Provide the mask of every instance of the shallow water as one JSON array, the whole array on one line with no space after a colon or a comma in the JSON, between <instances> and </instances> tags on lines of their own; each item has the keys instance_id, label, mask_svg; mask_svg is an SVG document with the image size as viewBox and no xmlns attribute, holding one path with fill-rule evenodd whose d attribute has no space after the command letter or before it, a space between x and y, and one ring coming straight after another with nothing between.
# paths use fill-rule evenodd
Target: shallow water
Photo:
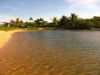
<instances>
[{"instance_id":1,"label":"shallow water","mask_svg":"<svg viewBox=\"0 0 100 75\"><path fill-rule=\"evenodd\" d=\"M0 50L0 75L100 75L100 32L98 31L75 31L57 30L52 30L52 31L34 32L20 32L13 34L13 36L5 46L5 47Z\"/></svg>"}]
</instances>

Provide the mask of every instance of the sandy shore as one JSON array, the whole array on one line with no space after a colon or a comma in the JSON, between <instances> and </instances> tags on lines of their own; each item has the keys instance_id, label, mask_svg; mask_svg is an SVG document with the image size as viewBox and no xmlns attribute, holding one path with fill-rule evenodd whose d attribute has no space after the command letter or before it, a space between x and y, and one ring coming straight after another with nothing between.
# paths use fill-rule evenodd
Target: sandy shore
<instances>
[{"instance_id":1,"label":"sandy shore","mask_svg":"<svg viewBox=\"0 0 100 75\"><path fill-rule=\"evenodd\" d=\"M32 30L28 30L16 29L18 30L5 31L0 31L0 48L4 47L6 43L7 43L14 33L19 32L23 32L30 31ZM35 31L41 31L45 29L41 28Z\"/></svg>"},{"instance_id":2,"label":"sandy shore","mask_svg":"<svg viewBox=\"0 0 100 75\"><path fill-rule=\"evenodd\" d=\"M4 47L7 42L9 41L13 34L17 32L22 32L26 30L14 30L12 31L0 31L0 48Z\"/></svg>"},{"instance_id":3,"label":"sandy shore","mask_svg":"<svg viewBox=\"0 0 100 75\"><path fill-rule=\"evenodd\" d=\"M29 32L29 30L24 33L20 30L16 30L18 31L1 32L4 34L5 39L3 38L4 40L8 38L8 36L11 37L8 43L5 43L5 48L4 46L1 50L0 48L0 75L100 75L100 42L97 40L100 40L99 35L98 35L100 32L79 32L59 31L39 32ZM16 33L14 32L18 32L19 33ZM81 34L81 38L80 36ZM95 47L94 45L95 43Z\"/></svg>"}]
</instances>

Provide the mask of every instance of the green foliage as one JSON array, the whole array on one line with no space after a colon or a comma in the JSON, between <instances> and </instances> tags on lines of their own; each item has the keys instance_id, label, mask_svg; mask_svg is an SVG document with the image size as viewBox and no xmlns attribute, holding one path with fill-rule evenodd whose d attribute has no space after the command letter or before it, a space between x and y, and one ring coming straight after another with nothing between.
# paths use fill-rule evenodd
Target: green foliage
<instances>
[{"instance_id":1,"label":"green foliage","mask_svg":"<svg viewBox=\"0 0 100 75\"><path fill-rule=\"evenodd\" d=\"M11 26L10 27L6 26L0 26L0 30L6 31L19 29L19 27Z\"/></svg>"},{"instance_id":2,"label":"green foliage","mask_svg":"<svg viewBox=\"0 0 100 75\"><path fill-rule=\"evenodd\" d=\"M40 19L37 19L34 21L36 25L36 27L43 27L47 24L46 20L45 22L43 18L38 18Z\"/></svg>"},{"instance_id":3,"label":"green foliage","mask_svg":"<svg viewBox=\"0 0 100 75\"><path fill-rule=\"evenodd\" d=\"M55 29L64 29L79 30L87 29L96 28L100 28L100 17L96 16L92 17L94 18L88 19L84 19L77 17L79 16L74 13L72 13L70 17L64 16L63 16L59 19L56 17L55 16L52 20L52 22L48 22L43 19L44 18L39 18L35 20L34 21L32 17L29 18L29 22L27 21L28 22L23 22L25 21L18 19L20 18L16 18L16 20L12 20L12 18L9 23L7 23L5 22L4 28L2 27L0 27L1 31L2 29L5 30L3 29L8 30L11 28L15 28L13 27L18 28L30 29L28 30L32 29L31 30L39 28ZM9 26L10 24L10 28Z\"/></svg>"},{"instance_id":4,"label":"green foliage","mask_svg":"<svg viewBox=\"0 0 100 75\"><path fill-rule=\"evenodd\" d=\"M29 20L32 21L33 19L34 18L30 17Z\"/></svg>"},{"instance_id":5,"label":"green foliage","mask_svg":"<svg viewBox=\"0 0 100 75\"><path fill-rule=\"evenodd\" d=\"M54 17L52 20L52 23L56 29L58 26L58 22L60 21L56 18L58 17Z\"/></svg>"},{"instance_id":6,"label":"green foliage","mask_svg":"<svg viewBox=\"0 0 100 75\"><path fill-rule=\"evenodd\" d=\"M100 28L100 17L98 17L94 16L92 20L93 24L94 22L94 27L96 28Z\"/></svg>"},{"instance_id":7,"label":"green foliage","mask_svg":"<svg viewBox=\"0 0 100 75\"><path fill-rule=\"evenodd\" d=\"M78 19L77 15L74 13L73 12L69 18L69 25L71 26L68 26L68 29L75 29L75 28L77 24L76 24Z\"/></svg>"},{"instance_id":8,"label":"green foliage","mask_svg":"<svg viewBox=\"0 0 100 75\"><path fill-rule=\"evenodd\" d=\"M65 29L66 28L67 30L69 22L69 18L65 16L62 16L60 20L59 21L59 28L62 28L60 29L64 28Z\"/></svg>"}]
</instances>

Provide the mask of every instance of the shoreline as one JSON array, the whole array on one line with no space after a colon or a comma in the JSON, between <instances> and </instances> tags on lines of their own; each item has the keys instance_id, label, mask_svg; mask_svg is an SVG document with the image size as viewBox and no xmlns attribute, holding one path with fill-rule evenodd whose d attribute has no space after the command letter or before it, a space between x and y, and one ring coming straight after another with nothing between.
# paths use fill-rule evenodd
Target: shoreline
<instances>
[{"instance_id":1,"label":"shoreline","mask_svg":"<svg viewBox=\"0 0 100 75\"><path fill-rule=\"evenodd\" d=\"M34 30L27 30L19 29L15 29L17 30L12 30L6 31L0 30L0 48L3 48L7 43L10 39L14 33L19 32L25 32L29 31L27 32L32 31L44 31L44 29Z\"/></svg>"},{"instance_id":2,"label":"shoreline","mask_svg":"<svg viewBox=\"0 0 100 75\"><path fill-rule=\"evenodd\" d=\"M10 39L14 33L19 32L25 32L29 31L27 32L32 31L44 31L44 29L41 29L41 28L37 30L27 30L19 29L6 31L0 30L0 48L3 48L7 43ZM71 31L100 31L98 30L68 30Z\"/></svg>"},{"instance_id":3,"label":"shoreline","mask_svg":"<svg viewBox=\"0 0 100 75\"><path fill-rule=\"evenodd\" d=\"M0 30L0 48L3 48L7 43L10 39L14 33L19 32L26 32L26 30L22 30L20 29L18 30L6 31L4 31Z\"/></svg>"}]
</instances>

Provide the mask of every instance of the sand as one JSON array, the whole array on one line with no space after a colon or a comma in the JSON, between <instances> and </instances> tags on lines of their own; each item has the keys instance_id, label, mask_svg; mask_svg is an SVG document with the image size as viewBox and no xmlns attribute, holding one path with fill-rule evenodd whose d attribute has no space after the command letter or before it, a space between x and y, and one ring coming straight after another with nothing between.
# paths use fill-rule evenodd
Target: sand
<instances>
[{"instance_id":1,"label":"sand","mask_svg":"<svg viewBox=\"0 0 100 75\"><path fill-rule=\"evenodd\" d=\"M13 34L17 32L22 32L26 30L23 30L19 29L19 30L7 31L0 31L0 48L4 47L8 41L9 41Z\"/></svg>"},{"instance_id":2,"label":"sand","mask_svg":"<svg viewBox=\"0 0 100 75\"><path fill-rule=\"evenodd\" d=\"M17 30L5 31L0 31L0 48L3 48L7 43L10 39L14 33L19 32L25 32L30 30L26 30L18 29ZM40 28L38 31L45 30L42 28ZM37 31L37 30L36 29L36 31Z\"/></svg>"},{"instance_id":3,"label":"sand","mask_svg":"<svg viewBox=\"0 0 100 75\"><path fill-rule=\"evenodd\" d=\"M9 32L1 31L0 32L0 48L1 48L8 42L11 37L13 33L14 32L8 31Z\"/></svg>"}]
</instances>

